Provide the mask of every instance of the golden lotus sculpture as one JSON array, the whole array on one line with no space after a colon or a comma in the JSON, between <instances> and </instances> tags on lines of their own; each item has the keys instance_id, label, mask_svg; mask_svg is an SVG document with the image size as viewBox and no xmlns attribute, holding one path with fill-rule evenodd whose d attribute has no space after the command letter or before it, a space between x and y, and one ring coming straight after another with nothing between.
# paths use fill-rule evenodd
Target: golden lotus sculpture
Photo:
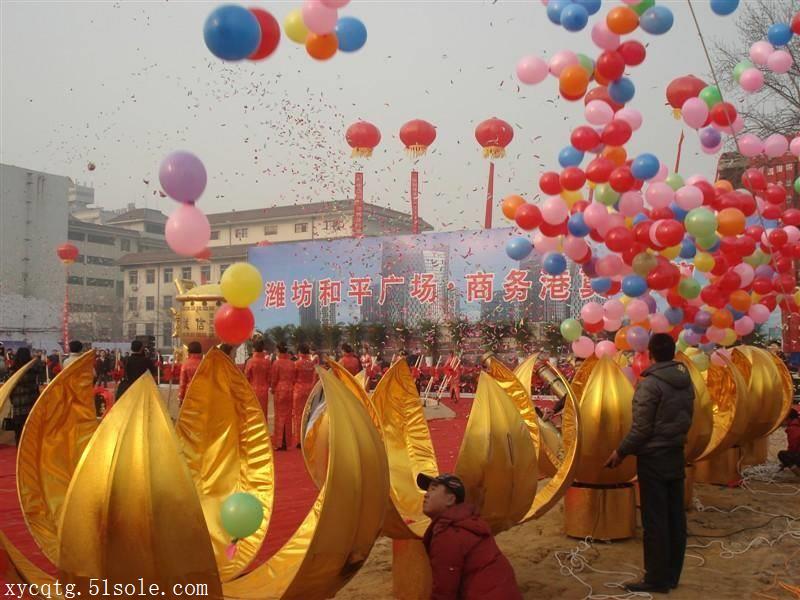
<instances>
[{"instance_id":1,"label":"golden lotus sculpture","mask_svg":"<svg viewBox=\"0 0 800 600\"><path fill-rule=\"evenodd\" d=\"M324 481L312 509L290 540L269 561L243 573L257 553L266 532L274 491L272 452L264 418L254 393L233 363L220 350L212 349L201 363L174 428L153 380L148 373L135 382L99 424L95 417L91 383L94 354L88 353L67 367L43 392L29 417L19 446L17 474L20 502L32 536L58 570L58 580L89 597L92 579L103 579L110 585L127 586L144 579L151 594L154 585L164 598L177 598L190 589L212 599L328 598L336 593L361 567L382 527L389 496L388 466L381 440L362 406L331 373L319 372L329 421L328 462ZM221 501L238 490L258 496L266 510L266 520L255 535L239 542L236 557L227 559L224 549L229 541L221 527L219 508ZM19 553L2 533L0 541L11 566L14 581L43 584L56 582Z\"/></svg>"}]
</instances>

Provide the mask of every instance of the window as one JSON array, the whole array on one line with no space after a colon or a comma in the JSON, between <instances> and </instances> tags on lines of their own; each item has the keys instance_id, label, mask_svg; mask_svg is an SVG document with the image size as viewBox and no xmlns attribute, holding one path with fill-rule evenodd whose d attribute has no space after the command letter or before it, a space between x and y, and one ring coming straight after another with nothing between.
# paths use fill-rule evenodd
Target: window
<instances>
[{"instance_id":1,"label":"window","mask_svg":"<svg viewBox=\"0 0 800 600\"><path fill-rule=\"evenodd\" d=\"M168 347L172 346L173 342L172 335L172 325L168 322L162 324L162 347Z\"/></svg>"},{"instance_id":2,"label":"window","mask_svg":"<svg viewBox=\"0 0 800 600\"><path fill-rule=\"evenodd\" d=\"M224 273L230 265L226 264L222 264L220 267L220 280Z\"/></svg>"},{"instance_id":3,"label":"window","mask_svg":"<svg viewBox=\"0 0 800 600\"><path fill-rule=\"evenodd\" d=\"M170 295L166 295L164 296L163 297L163 307L164 309L168 309L172 308L173 304L173 297Z\"/></svg>"},{"instance_id":4,"label":"window","mask_svg":"<svg viewBox=\"0 0 800 600\"><path fill-rule=\"evenodd\" d=\"M155 277L156 271L153 269L147 269L146 272L146 282L147 284L151 284L155 283Z\"/></svg>"},{"instance_id":5,"label":"window","mask_svg":"<svg viewBox=\"0 0 800 600\"><path fill-rule=\"evenodd\" d=\"M211 278L211 265L203 265L200 269L200 274L201 284L205 284L209 282Z\"/></svg>"},{"instance_id":6,"label":"window","mask_svg":"<svg viewBox=\"0 0 800 600\"><path fill-rule=\"evenodd\" d=\"M187 280L191 280L192 278L192 268L190 267L183 267L181 270L181 278Z\"/></svg>"},{"instance_id":7,"label":"window","mask_svg":"<svg viewBox=\"0 0 800 600\"><path fill-rule=\"evenodd\" d=\"M99 235L95 234L88 234L87 241L92 243L115 246L115 242L114 238L110 236Z\"/></svg>"},{"instance_id":8,"label":"window","mask_svg":"<svg viewBox=\"0 0 800 600\"><path fill-rule=\"evenodd\" d=\"M83 285L84 283L84 279L85 278L77 276L71 275L67 277L67 282L68 284L77 285Z\"/></svg>"},{"instance_id":9,"label":"window","mask_svg":"<svg viewBox=\"0 0 800 600\"><path fill-rule=\"evenodd\" d=\"M155 325L152 323L146 323L145 326L145 335L149 336L153 336L155 332Z\"/></svg>"},{"instance_id":10,"label":"window","mask_svg":"<svg viewBox=\"0 0 800 600\"><path fill-rule=\"evenodd\" d=\"M137 333L137 325L134 323L129 323L127 326L127 334L128 338L132 340L136 337Z\"/></svg>"},{"instance_id":11,"label":"window","mask_svg":"<svg viewBox=\"0 0 800 600\"><path fill-rule=\"evenodd\" d=\"M165 234L165 225L158 223L145 223L144 228L146 233L159 234Z\"/></svg>"},{"instance_id":12,"label":"window","mask_svg":"<svg viewBox=\"0 0 800 600\"><path fill-rule=\"evenodd\" d=\"M129 297L128 300L128 310L131 311L136 311L138 306L138 299L135 297Z\"/></svg>"},{"instance_id":13,"label":"window","mask_svg":"<svg viewBox=\"0 0 800 600\"><path fill-rule=\"evenodd\" d=\"M122 251L130 251L131 249L131 244L129 239L122 239L120 243L120 247Z\"/></svg>"},{"instance_id":14,"label":"window","mask_svg":"<svg viewBox=\"0 0 800 600\"><path fill-rule=\"evenodd\" d=\"M129 285L138 285L138 272L137 270L133 270L128 272L128 279Z\"/></svg>"},{"instance_id":15,"label":"window","mask_svg":"<svg viewBox=\"0 0 800 600\"><path fill-rule=\"evenodd\" d=\"M236 228L235 231L234 235L236 239L244 239L248 237L248 228Z\"/></svg>"},{"instance_id":16,"label":"window","mask_svg":"<svg viewBox=\"0 0 800 600\"><path fill-rule=\"evenodd\" d=\"M278 231L278 225L276 224L269 224L264 226L264 235L277 235Z\"/></svg>"},{"instance_id":17,"label":"window","mask_svg":"<svg viewBox=\"0 0 800 600\"><path fill-rule=\"evenodd\" d=\"M295 233L306 233L308 230L308 224L309 223L306 222L302 223L296 223L294 226Z\"/></svg>"},{"instance_id":18,"label":"window","mask_svg":"<svg viewBox=\"0 0 800 600\"><path fill-rule=\"evenodd\" d=\"M115 262L114 259L109 258L105 257L93 256L86 256L85 259L86 264L90 264L106 266L114 266Z\"/></svg>"},{"instance_id":19,"label":"window","mask_svg":"<svg viewBox=\"0 0 800 600\"><path fill-rule=\"evenodd\" d=\"M341 220L324 220L324 229L327 231L331 231L341 229L342 225Z\"/></svg>"},{"instance_id":20,"label":"window","mask_svg":"<svg viewBox=\"0 0 800 600\"><path fill-rule=\"evenodd\" d=\"M116 281L116 296L121 299L124 295L124 282L122 281Z\"/></svg>"},{"instance_id":21,"label":"window","mask_svg":"<svg viewBox=\"0 0 800 600\"><path fill-rule=\"evenodd\" d=\"M83 312L84 308L84 304L74 303L68 303L68 310L72 312Z\"/></svg>"},{"instance_id":22,"label":"window","mask_svg":"<svg viewBox=\"0 0 800 600\"><path fill-rule=\"evenodd\" d=\"M68 239L72 241L85 241L85 234L80 232L70 231L68 231Z\"/></svg>"},{"instance_id":23,"label":"window","mask_svg":"<svg viewBox=\"0 0 800 600\"><path fill-rule=\"evenodd\" d=\"M147 296L145 299L145 310L147 311L151 311L155 310L155 298L152 296Z\"/></svg>"},{"instance_id":24,"label":"window","mask_svg":"<svg viewBox=\"0 0 800 600\"><path fill-rule=\"evenodd\" d=\"M112 279L98 278L86 278L86 285L96 287L104 287L113 288L116 282Z\"/></svg>"},{"instance_id":25,"label":"window","mask_svg":"<svg viewBox=\"0 0 800 600\"><path fill-rule=\"evenodd\" d=\"M210 233L210 239L213 240L219 240L220 236L220 231L218 230L212 230Z\"/></svg>"},{"instance_id":26,"label":"window","mask_svg":"<svg viewBox=\"0 0 800 600\"><path fill-rule=\"evenodd\" d=\"M85 256L81 254L80 254L76 257L75 262L78 263L86 263L87 261Z\"/></svg>"},{"instance_id":27,"label":"window","mask_svg":"<svg viewBox=\"0 0 800 600\"><path fill-rule=\"evenodd\" d=\"M166 283L171 283L173 278L173 269L168 267L163 269L163 282Z\"/></svg>"}]
</instances>

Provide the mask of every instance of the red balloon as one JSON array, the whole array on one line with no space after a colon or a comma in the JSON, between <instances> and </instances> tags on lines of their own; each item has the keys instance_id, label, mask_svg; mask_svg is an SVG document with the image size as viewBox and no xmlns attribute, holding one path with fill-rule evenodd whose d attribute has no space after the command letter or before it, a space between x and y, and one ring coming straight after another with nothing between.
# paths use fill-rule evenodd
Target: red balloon
<instances>
[{"instance_id":1,"label":"red balloon","mask_svg":"<svg viewBox=\"0 0 800 600\"><path fill-rule=\"evenodd\" d=\"M786 189L782 186L770 182L767 186L763 196L766 201L772 204L779 205L786 201L787 195Z\"/></svg>"},{"instance_id":2,"label":"red balloon","mask_svg":"<svg viewBox=\"0 0 800 600\"><path fill-rule=\"evenodd\" d=\"M734 271L729 270L720 277L716 284L723 293L730 295L730 293L741 288L741 278L739 274Z\"/></svg>"},{"instance_id":3,"label":"red balloon","mask_svg":"<svg viewBox=\"0 0 800 600\"><path fill-rule=\"evenodd\" d=\"M761 295L769 293L772 289L772 284L769 278L763 277L756 277L752 283L752 290Z\"/></svg>"},{"instance_id":4,"label":"red balloon","mask_svg":"<svg viewBox=\"0 0 800 600\"><path fill-rule=\"evenodd\" d=\"M628 122L621 120L614 120L604 127L601 136L602 143L612 146L621 146L631 139L632 129Z\"/></svg>"},{"instance_id":5,"label":"red balloon","mask_svg":"<svg viewBox=\"0 0 800 600\"><path fill-rule=\"evenodd\" d=\"M564 235L568 234L567 225L567 219L561 223L556 225L550 224L543 220L539 225L539 231L547 237L555 237L559 235Z\"/></svg>"},{"instance_id":6,"label":"red balloon","mask_svg":"<svg viewBox=\"0 0 800 600\"><path fill-rule=\"evenodd\" d=\"M745 235L753 239L754 241L759 242L764 232L764 227L757 225L750 225L745 230Z\"/></svg>"},{"instance_id":7,"label":"red balloon","mask_svg":"<svg viewBox=\"0 0 800 600\"><path fill-rule=\"evenodd\" d=\"M634 357L631 364L634 373L636 377L640 377L642 372L649 367L651 363L648 352L637 352Z\"/></svg>"},{"instance_id":8,"label":"red balloon","mask_svg":"<svg viewBox=\"0 0 800 600\"><path fill-rule=\"evenodd\" d=\"M646 251L647 247L645 245L635 241L629 244L621 253L621 257L626 264L631 265L635 257L642 252ZM635 234L633 238L635 240Z\"/></svg>"},{"instance_id":9,"label":"red balloon","mask_svg":"<svg viewBox=\"0 0 800 600\"><path fill-rule=\"evenodd\" d=\"M615 81L623 76L626 64L622 55L616 51L610 50L606 50L598 56L595 66L595 72L610 81Z\"/></svg>"},{"instance_id":10,"label":"red balloon","mask_svg":"<svg viewBox=\"0 0 800 600\"><path fill-rule=\"evenodd\" d=\"M703 194L703 204L707 206L711 204L714 200L716 196L715 189L711 184L706 181L699 181L692 185L700 189Z\"/></svg>"},{"instance_id":11,"label":"red balloon","mask_svg":"<svg viewBox=\"0 0 800 600\"><path fill-rule=\"evenodd\" d=\"M591 333L598 333L603 330L604 323L602 319L595 323L591 323L583 322L583 328L586 332Z\"/></svg>"},{"instance_id":12,"label":"red balloon","mask_svg":"<svg viewBox=\"0 0 800 600\"><path fill-rule=\"evenodd\" d=\"M572 166L566 168L561 172L560 179L560 185L566 190L572 191L579 190L585 184L586 178L584 172L580 168Z\"/></svg>"},{"instance_id":13,"label":"red balloon","mask_svg":"<svg viewBox=\"0 0 800 600\"><path fill-rule=\"evenodd\" d=\"M782 256L775 259L774 262L775 270L779 273L791 273L794 267L792 259L785 256Z\"/></svg>"},{"instance_id":14,"label":"red balloon","mask_svg":"<svg viewBox=\"0 0 800 600\"><path fill-rule=\"evenodd\" d=\"M659 243L666 247L671 247L680 244L683 238L685 230L682 224L672 219L666 219L661 221L655 230L655 237Z\"/></svg>"},{"instance_id":15,"label":"red balloon","mask_svg":"<svg viewBox=\"0 0 800 600\"><path fill-rule=\"evenodd\" d=\"M794 259L800 259L800 243L796 243L791 245L791 257Z\"/></svg>"},{"instance_id":16,"label":"red balloon","mask_svg":"<svg viewBox=\"0 0 800 600\"><path fill-rule=\"evenodd\" d=\"M755 199L752 194L744 192L736 192L739 199L739 208L745 216L751 216L755 213L757 209L757 205Z\"/></svg>"},{"instance_id":17,"label":"red balloon","mask_svg":"<svg viewBox=\"0 0 800 600\"><path fill-rule=\"evenodd\" d=\"M752 192L760 192L765 190L767 186L766 178L762 172L755 168L748 168L741 177L743 187Z\"/></svg>"},{"instance_id":18,"label":"red balloon","mask_svg":"<svg viewBox=\"0 0 800 600\"><path fill-rule=\"evenodd\" d=\"M215 332L223 342L235 345L241 344L251 337L255 324L253 314L250 308L238 308L226 303L217 309L214 318L214 322Z\"/></svg>"},{"instance_id":19,"label":"red balloon","mask_svg":"<svg viewBox=\"0 0 800 600\"><path fill-rule=\"evenodd\" d=\"M636 40L631 40L624 42L617 48L616 52L620 54L627 66L636 66L640 64L645 60L646 52L645 46Z\"/></svg>"},{"instance_id":20,"label":"red balloon","mask_svg":"<svg viewBox=\"0 0 800 600\"><path fill-rule=\"evenodd\" d=\"M783 273L774 278L773 285L775 292L780 293L788 294L793 292L796 286L796 281L794 277L791 273Z\"/></svg>"},{"instance_id":21,"label":"red balloon","mask_svg":"<svg viewBox=\"0 0 800 600\"><path fill-rule=\"evenodd\" d=\"M601 140L600 136L594 128L589 126L581 126L572 131L570 142L573 147L583 152L589 152L600 144Z\"/></svg>"},{"instance_id":22,"label":"red balloon","mask_svg":"<svg viewBox=\"0 0 800 600\"><path fill-rule=\"evenodd\" d=\"M789 208L783 212L782 219L783 223L786 225L800 226L800 210L795 208Z\"/></svg>"},{"instance_id":23,"label":"red balloon","mask_svg":"<svg viewBox=\"0 0 800 600\"><path fill-rule=\"evenodd\" d=\"M574 214L579 212L582 213L588 207L589 203L585 200L579 200L574 203L570 209L570 214Z\"/></svg>"},{"instance_id":24,"label":"red balloon","mask_svg":"<svg viewBox=\"0 0 800 600\"><path fill-rule=\"evenodd\" d=\"M623 193L631 190L635 182L635 179L630 169L626 166L622 166L616 168L610 175L608 183L616 192Z\"/></svg>"},{"instance_id":25,"label":"red balloon","mask_svg":"<svg viewBox=\"0 0 800 600\"><path fill-rule=\"evenodd\" d=\"M257 48L247 59L254 61L264 59L273 53L279 45L281 30L280 26L275 18L266 10L259 8L249 8L248 10L254 15L258 22L261 30L261 40Z\"/></svg>"},{"instance_id":26,"label":"red balloon","mask_svg":"<svg viewBox=\"0 0 800 600\"><path fill-rule=\"evenodd\" d=\"M522 229L528 231L532 230L539 226L542 221L542 218L540 210L537 206L529 203L526 203L518 206L515 214L515 223Z\"/></svg>"},{"instance_id":27,"label":"red balloon","mask_svg":"<svg viewBox=\"0 0 800 600\"><path fill-rule=\"evenodd\" d=\"M699 307L688 304L683 308L684 312L684 322L689 322L689 323L693 322L696 316L699 311Z\"/></svg>"},{"instance_id":28,"label":"red balloon","mask_svg":"<svg viewBox=\"0 0 800 600\"><path fill-rule=\"evenodd\" d=\"M651 221L665 220L669 220L674 219L674 213L670 208L666 207L661 207L663 208L651 209L649 214Z\"/></svg>"},{"instance_id":29,"label":"red balloon","mask_svg":"<svg viewBox=\"0 0 800 600\"><path fill-rule=\"evenodd\" d=\"M653 290L663 290L671 287L672 277L672 273L668 268L661 266L657 266L647 275L646 280L649 288Z\"/></svg>"},{"instance_id":30,"label":"red balloon","mask_svg":"<svg viewBox=\"0 0 800 600\"><path fill-rule=\"evenodd\" d=\"M667 301L670 306L677 308L682 308L686 304L686 300L674 289L669 289L667 296Z\"/></svg>"},{"instance_id":31,"label":"red balloon","mask_svg":"<svg viewBox=\"0 0 800 600\"><path fill-rule=\"evenodd\" d=\"M605 244L612 252L622 252L635 241L633 232L623 226L619 227L615 227L607 231L605 238Z\"/></svg>"},{"instance_id":32,"label":"red balloon","mask_svg":"<svg viewBox=\"0 0 800 600\"><path fill-rule=\"evenodd\" d=\"M723 275L730 268L730 264L725 256L717 253L714 257L715 262L714 266L710 271L712 275L719 276Z\"/></svg>"},{"instance_id":33,"label":"red balloon","mask_svg":"<svg viewBox=\"0 0 800 600\"><path fill-rule=\"evenodd\" d=\"M768 204L764 206L761 212L762 218L769 220L775 220L779 219L782 213L782 207L777 205Z\"/></svg>"},{"instance_id":34,"label":"red balloon","mask_svg":"<svg viewBox=\"0 0 800 600\"><path fill-rule=\"evenodd\" d=\"M621 282L614 280L612 280L610 288L602 295L606 297L610 297L615 295L619 293L621 289Z\"/></svg>"},{"instance_id":35,"label":"red balloon","mask_svg":"<svg viewBox=\"0 0 800 600\"><path fill-rule=\"evenodd\" d=\"M667 87L666 94L668 102L673 108L680 109L686 100L693 97L697 97L702 89L706 87L706 83L700 79L692 75L676 78Z\"/></svg>"},{"instance_id":36,"label":"red balloon","mask_svg":"<svg viewBox=\"0 0 800 600\"><path fill-rule=\"evenodd\" d=\"M790 26L792 31L795 35L800 35L800 11L793 16Z\"/></svg>"},{"instance_id":37,"label":"red balloon","mask_svg":"<svg viewBox=\"0 0 800 600\"><path fill-rule=\"evenodd\" d=\"M774 311L776 307L777 303L775 296L771 294L761 297L760 303L767 307L770 311Z\"/></svg>"},{"instance_id":38,"label":"red balloon","mask_svg":"<svg viewBox=\"0 0 800 600\"><path fill-rule=\"evenodd\" d=\"M613 161L602 157L597 157L590 162L587 166L585 172L587 179L595 183L606 183L616 166Z\"/></svg>"},{"instance_id":39,"label":"red balloon","mask_svg":"<svg viewBox=\"0 0 800 600\"><path fill-rule=\"evenodd\" d=\"M560 194L562 190L560 180L559 174L549 170L541 175L539 181L539 186L542 192L549 195L556 195Z\"/></svg>"},{"instance_id":40,"label":"red balloon","mask_svg":"<svg viewBox=\"0 0 800 600\"><path fill-rule=\"evenodd\" d=\"M649 220L644 220L635 225L633 230L636 238L638 242L646 246L646 247L650 247L652 244L649 233L650 226L652 225L653 221Z\"/></svg>"},{"instance_id":41,"label":"red balloon","mask_svg":"<svg viewBox=\"0 0 800 600\"><path fill-rule=\"evenodd\" d=\"M720 102L713 106L709 114L713 122L720 126L727 127L731 126L736 120L737 116L737 112L735 108L732 104L725 102Z\"/></svg>"},{"instance_id":42,"label":"red balloon","mask_svg":"<svg viewBox=\"0 0 800 600\"><path fill-rule=\"evenodd\" d=\"M584 97L584 103L587 104L594 100L599 100L608 104L615 112L621 109L624 106L612 100L605 85L600 85L593 88L586 93Z\"/></svg>"}]
</instances>

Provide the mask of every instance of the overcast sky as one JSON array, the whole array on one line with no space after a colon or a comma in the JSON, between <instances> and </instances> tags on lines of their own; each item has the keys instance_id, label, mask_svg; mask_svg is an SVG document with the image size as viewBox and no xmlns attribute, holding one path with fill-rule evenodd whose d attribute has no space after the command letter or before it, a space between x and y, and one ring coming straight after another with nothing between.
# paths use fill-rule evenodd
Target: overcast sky
<instances>
[{"instance_id":1,"label":"overcast sky","mask_svg":"<svg viewBox=\"0 0 800 600\"><path fill-rule=\"evenodd\" d=\"M171 212L172 201L158 197L157 167L162 157L174 149L188 149L203 158L210 180L200 205L207 213L351 197L353 163L344 139L345 127L361 117L377 125L384 137L373 159L364 162L367 201L400 210L408 210L408 175L413 163L404 154L396 132L405 121L422 117L437 126L438 136L431 152L417 163L421 173L421 216L440 229L482 226L488 166L473 136L476 124L492 115L509 121L516 131L506 159L497 162L496 199L514 192L533 199L541 171L557 168L556 154L568 142L570 129L582 123L582 104L560 101L554 77L536 86L519 86L514 75L515 62L526 53L548 57L564 47L594 57L600 52L590 43L589 28L606 9L593 17L585 31L572 34L550 23L540 2L354 1L340 13L358 16L367 25L369 40L360 52L318 63L284 36L275 55L262 62L224 63L211 55L203 43L203 22L216 3L192 2L17 2L4 0L0 2L0 162L68 176L93 186L97 203L113 209L131 202ZM630 153L653 152L673 164L680 126L665 105L664 88L672 78L690 73L704 77L709 70L685 2L670 2L676 24L666 36L633 35L649 45L646 63L630 71L638 90L632 105L645 113L645 124L628 146ZM714 175L716 160L702 154L695 133L688 132L681 173ZM714 39L733 34L733 17L714 16L705 1L694 3L705 34ZM260 2L280 20L301 2ZM497 209L494 222L504 224Z\"/></svg>"}]
</instances>

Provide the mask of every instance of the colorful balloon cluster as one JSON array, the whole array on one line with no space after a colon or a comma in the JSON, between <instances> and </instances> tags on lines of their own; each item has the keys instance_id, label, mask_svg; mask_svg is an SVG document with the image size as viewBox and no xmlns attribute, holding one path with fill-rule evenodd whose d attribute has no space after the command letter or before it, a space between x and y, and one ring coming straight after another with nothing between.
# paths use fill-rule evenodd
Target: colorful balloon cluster
<instances>
[{"instance_id":1,"label":"colorful balloon cluster","mask_svg":"<svg viewBox=\"0 0 800 600\"><path fill-rule=\"evenodd\" d=\"M220 281L221 290L226 302L216 311L214 319L215 332L222 341L234 345L239 345L251 337L255 325L254 316L249 306L257 300L263 288L263 281L259 271L249 263L235 263L225 270Z\"/></svg>"},{"instance_id":2,"label":"colorful balloon cluster","mask_svg":"<svg viewBox=\"0 0 800 600\"><path fill-rule=\"evenodd\" d=\"M635 352L631 373L638 374L647 364L646 348L651 333L671 333L681 349L697 348L690 353L700 369L709 366L708 354L718 345L729 346L767 320L778 305L784 311L799 311L793 262L800 257L800 210L786 207L787 192L781 184L769 183L761 171L749 168L742 177L743 189L736 189L727 181L711 182L698 174L687 178L672 172L655 156L646 152L629 158L625 146L642 123L642 114L626 105L634 96L634 83L624 75L625 68L645 61L644 47L632 40L623 42L619 36L640 28L654 34L652 20L667 20L662 10L645 25L647 13L659 8L652 1L613 7L592 30L592 38L603 51L593 64L594 87L568 88L560 78L562 95L574 100L583 95L586 124L572 130L569 144L557 155L560 171L544 172L538 185L547 198L537 206L516 195L506 197L502 206L504 215L533 237L517 236L507 242L507 254L514 260L522 260L535 250L542 254L542 271L556 277L568 269L568 259L580 265L595 294L606 301L586 303L578 317L562 321L561 333L579 357L612 355L619 350ZM700 141L710 152L719 150L722 133L731 133L742 124L734 107L724 102L718 89L691 75L673 80L667 88L667 101L693 127L700 129ZM529 83L543 80L548 72L560 77L571 65L583 69L581 60L570 52L559 52L545 66L532 56L517 65L520 79ZM714 2L716 14L729 14L736 8L733 2ZM770 141L770 154L786 152L786 139ZM604 332L614 338L595 342L588 336ZM792 141L792 151L800 150L800 141Z\"/></svg>"},{"instance_id":3,"label":"colorful balloon cluster","mask_svg":"<svg viewBox=\"0 0 800 600\"><path fill-rule=\"evenodd\" d=\"M367 30L363 22L352 16L339 17L338 10L348 4L350 0L306 0L301 9L292 10L284 20L284 30L288 38L296 43L305 45L308 55L317 60L327 60L333 57L337 51L354 52L362 48L367 41Z\"/></svg>"},{"instance_id":4,"label":"colorful balloon cluster","mask_svg":"<svg viewBox=\"0 0 800 600\"><path fill-rule=\"evenodd\" d=\"M255 61L264 59L275 51L280 41L280 28L274 17L266 10L259 8L248 9L237 5L224 5L214 10L207 18L204 28L204 39L209 50L218 58L229 61L236 61L247 59Z\"/></svg>"},{"instance_id":5,"label":"colorful balloon cluster","mask_svg":"<svg viewBox=\"0 0 800 600\"><path fill-rule=\"evenodd\" d=\"M207 181L206 170L201 160L191 152L177 151L170 154L162 161L159 171L159 180L164 193L181 204L168 218L165 229L165 237L170 248L179 255L195 257L204 252L210 239L210 225L206 216L195 204L205 189Z\"/></svg>"}]
</instances>

